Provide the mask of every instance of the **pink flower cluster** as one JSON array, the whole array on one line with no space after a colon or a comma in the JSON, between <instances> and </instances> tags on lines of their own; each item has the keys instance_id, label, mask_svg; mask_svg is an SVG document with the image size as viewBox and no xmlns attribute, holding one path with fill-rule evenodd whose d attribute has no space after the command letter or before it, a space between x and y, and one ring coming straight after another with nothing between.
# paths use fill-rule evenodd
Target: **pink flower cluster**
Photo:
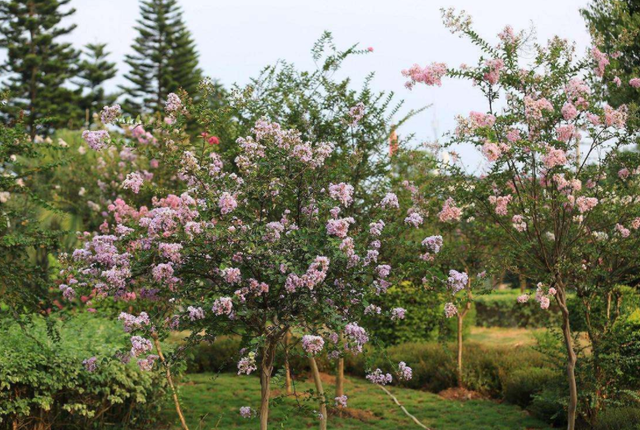
<instances>
[{"instance_id":1,"label":"pink flower cluster","mask_svg":"<svg viewBox=\"0 0 640 430\"><path fill-rule=\"evenodd\" d=\"M546 155L543 158L543 163L547 169L551 169L557 166L564 166L567 162L567 158L564 150L551 147L547 151Z\"/></svg>"},{"instance_id":2,"label":"pink flower cluster","mask_svg":"<svg viewBox=\"0 0 640 430\"><path fill-rule=\"evenodd\" d=\"M462 210L456 206L455 202L451 196L445 202L442 209L438 215L440 221L442 222L455 221L459 221L462 215Z\"/></svg>"},{"instance_id":3,"label":"pink flower cluster","mask_svg":"<svg viewBox=\"0 0 640 430\"><path fill-rule=\"evenodd\" d=\"M512 199L512 195L500 196L495 196L491 195L493 196L489 196L489 201L495 208L495 213L498 215L505 216L508 212L508 205Z\"/></svg>"},{"instance_id":4,"label":"pink flower cluster","mask_svg":"<svg viewBox=\"0 0 640 430\"><path fill-rule=\"evenodd\" d=\"M212 309L215 315L229 315L232 313L233 305L232 299L229 297L222 297L215 300Z\"/></svg>"},{"instance_id":5,"label":"pink flower cluster","mask_svg":"<svg viewBox=\"0 0 640 430\"><path fill-rule=\"evenodd\" d=\"M309 335L304 335L302 339L302 347L304 351L313 356L314 356L321 352L324 346L324 341L321 336Z\"/></svg>"},{"instance_id":6,"label":"pink flower cluster","mask_svg":"<svg viewBox=\"0 0 640 430\"><path fill-rule=\"evenodd\" d=\"M285 282L285 288L287 292L292 293L303 287L307 288L309 290L313 290L318 285L324 281L329 267L330 262L328 258L323 256L317 256L314 261L309 267L304 275L299 276L294 273L289 274Z\"/></svg>"},{"instance_id":7,"label":"pink flower cluster","mask_svg":"<svg viewBox=\"0 0 640 430\"><path fill-rule=\"evenodd\" d=\"M442 63L435 63L435 62L423 68L417 64L414 64L409 70L402 70L402 75L411 79L404 85L410 89L417 83L423 83L429 86L435 86L433 85L441 86L441 78L446 74L447 70L446 64Z\"/></svg>"},{"instance_id":8,"label":"pink flower cluster","mask_svg":"<svg viewBox=\"0 0 640 430\"><path fill-rule=\"evenodd\" d=\"M353 197L354 189L352 185L344 183L340 183L338 184L330 184L329 189L329 194L331 198L339 201L346 207L350 206L353 201Z\"/></svg>"},{"instance_id":9,"label":"pink flower cluster","mask_svg":"<svg viewBox=\"0 0 640 430\"><path fill-rule=\"evenodd\" d=\"M132 172L126 175L126 179L123 181L122 186L124 189L128 189L132 190L135 194L139 194L140 189L144 182L144 178L140 172Z\"/></svg>"},{"instance_id":10,"label":"pink flower cluster","mask_svg":"<svg viewBox=\"0 0 640 430\"><path fill-rule=\"evenodd\" d=\"M392 193L387 193L380 203L380 206L385 209L390 208L399 208L399 203L396 194Z\"/></svg>"},{"instance_id":11,"label":"pink flower cluster","mask_svg":"<svg viewBox=\"0 0 640 430\"><path fill-rule=\"evenodd\" d=\"M484 75L484 79L490 83L490 84L494 85L498 82L500 75L501 70L504 68L504 61L498 57L494 59L486 60L484 65L489 69Z\"/></svg>"},{"instance_id":12,"label":"pink flower cluster","mask_svg":"<svg viewBox=\"0 0 640 430\"><path fill-rule=\"evenodd\" d=\"M598 199L594 197L589 197L581 196L576 199L576 204L580 213L584 213L589 211L593 209L598 203Z\"/></svg>"},{"instance_id":13,"label":"pink flower cluster","mask_svg":"<svg viewBox=\"0 0 640 430\"><path fill-rule=\"evenodd\" d=\"M360 102L354 106L349 109L349 113L348 114L351 119L351 126L355 127L364 116L365 112L365 107L364 103Z\"/></svg>"},{"instance_id":14,"label":"pink flower cluster","mask_svg":"<svg viewBox=\"0 0 640 430\"><path fill-rule=\"evenodd\" d=\"M355 221L351 216L346 218L336 219L330 219L327 223L326 227L328 235L335 236L341 238L345 238L348 234L350 224L356 223Z\"/></svg>"}]
</instances>

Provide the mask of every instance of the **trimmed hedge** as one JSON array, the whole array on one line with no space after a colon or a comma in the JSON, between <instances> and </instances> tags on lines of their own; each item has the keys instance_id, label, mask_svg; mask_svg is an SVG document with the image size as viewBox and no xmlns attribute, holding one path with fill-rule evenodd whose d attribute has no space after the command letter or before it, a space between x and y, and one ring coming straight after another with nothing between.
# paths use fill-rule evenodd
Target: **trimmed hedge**
<instances>
[{"instance_id":1,"label":"trimmed hedge","mask_svg":"<svg viewBox=\"0 0 640 430\"><path fill-rule=\"evenodd\" d=\"M345 360L345 372L352 375L364 377L368 367L378 367L389 372L392 366L403 360L413 369L412 381L403 382L402 386L434 392L438 392L456 386L456 351L454 343L412 342L389 347L386 351L386 356L375 356L369 351L357 356L348 355ZM463 359L465 384L468 388L496 398L503 398L508 383L510 396L525 398L531 395L535 390L531 388L531 382L510 379L513 372L544 367L544 356L528 347L500 347L488 346L473 342L465 342ZM240 338L224 337L211 344L204 344L194 348L188 361L188 372L235 372L238 358L237 352L241 346ZM308 360L298 346L291 351L290 360L292 372L296 375L308 372ZM325 354L316 358L321 371L332 372L335 364L327 359ZM276 370L282 368L283 358L279 351L276 361ZM521 384L525 393L515 394Z\"/></svg>"},{"instance_id":2,"label":"trimmed hedge","mask_svg":"<svg viewBox=\"0 0 640 430\"><path fill-rule=\"evenodd\" d=\"M542 310L536 301L530 300L528 303L522 304L517 303L517 298L521 293L517 290L496 290L489 294L476 296L475 298L476 316L476 325L484 327L508 327L531 328L545 327L549 325L559 322L560 315L557 306L553 301L549 310Z\"/></svg>"},{"instance_id":3,"label":"trimmed hedge","mask_svg":"<svg viewBox=\"0 0 640 430\"><path fill-rule=\"evenodd\" d=\"M72 428L82 429L111 427L142 428L156 421L159 416L161 407L165 401L165 377L159 372L142 372L133 362L126 366L117 360L100 360L94 373L87 371L81 361L93 356L109 357L127 344L127 337L120 324L84 314L64 322L49 320L42 317L33 317L24 321L25 331L13 321L2 321L0 327L0 427L27 428Z\"/></svg>"}]
</instances>

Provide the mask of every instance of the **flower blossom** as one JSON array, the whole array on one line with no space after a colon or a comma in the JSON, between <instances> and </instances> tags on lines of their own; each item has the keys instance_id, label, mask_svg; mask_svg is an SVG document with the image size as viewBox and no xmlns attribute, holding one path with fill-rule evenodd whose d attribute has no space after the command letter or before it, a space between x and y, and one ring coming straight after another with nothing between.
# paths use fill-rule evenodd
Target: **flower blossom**
<instances>
[{"instance_id":1,"label":"flower blossom","mask_svg":"<svg viewBox=\"0 0 640 430\"><path fill-rule=\"evenodd\" d=\"M441 78L446 74L447 70L446 64L442 63L433 63L423 68L417 64L414 64L409 70L402 70L402 75L411 79L404 85L410 89L417 83L424 83L425 85L432 86L436 85L441 87Z\"/></svg>"},{"instance_id":2,"label":"flower blossom","mask_svg":"<svg viewBox=\"0 0 640 430\"><path fill-rule=\"evenodd\" d=\"M452 303L446 303L444 307L444 311L446 318L450 318L457 314L457 307Z\"/></svg>"},{"instance_id":3,"label":"flower blossom","mask_svg":"<svg viewBox=\"0 0 640 430\"><path fill-rule=\"evenodd\" d=\"M366 379L375 384L382 385L388 384L392 382L392 375L388 373L384 374L381 369L377 368L376 370L366 375Z\"/></svg>"},{"instance_id":4,"label":"flower blossom","mask_svg":"<svg viewBox=\"0 0 640 430\"><path fill-rule=\"evenodd\" d=\"M576 203L581 214L589 211L593 209L598 203L598 199L594 197L589 197L581 196L576 199Z\"/></svg>"},{"instance_id":5,"label":"flower blossom","mask_svg":"<svg viewBox=\"0 0 640 430\"><path fill-rule=\"evenodd\" d=\"M447 280L447 286L451 289L453 294L454 294L466 287L469 280L468 275L464 272L459 272L453 269L449 271L449 276Z\"/></svg>"},{"instance_id":6,"label":"flower blossom","mask_svg":"<svg viewBox=\"0 0 640 430\"><path fill-rule=\"evenodd\" d=\"M399 208L399 203L396 194L392 193L387 193L380 203L380 206L385 209L388 208Z\"/></svg>"},{"instance_id":7,"label":"flower blossom","mask_svg":"<svg viewBox=\"0 0 640 430\"><path fill-rule=\"evenodd\" d=\"M215 300L212 309L215 315L230 315L232 311L233 307L232 299L229 297L222 297Z\"/></svg>"},{"instance_id":8,"label":"flower blossom","mask_svg":"<svg viewBox=\"0 0 640 430\"><path fill-rule=\"evenodd\" d=\"M302 339L302 347L304 351L313 356L314 356L321 352L323 348L324 344L324 340L321 336L309 335L304 335Z\"/></svg>"},{"instance_id":9,"label":"flower blossom","mask_svg":"<svg viewBox=\"0 0 640 430\"><path fill-rule=\"evenodd\" d=\"M412 379L412 371L411 367L407 366L405 362L400 362L398 366L398 374L399 378L398 379L402 381L408 381Z\"/></svg>"},{"instance_id":10,"label":"flower blossom","mask_svg":"<svg viewBox=\"0 0 640 430\"><path fill-rule=\"evenodd\" d=\"M329 189L329 194L331 198L339 201L346 207L350 206L353 201L353 197L354 189L352 185L344 183L340 183L338 184L330 184Z\"/></svg>"},{"instance_id":11,"label":"flower blossom","mask_svg":"<svg viewBox=\"0 0 640 430\"><path fill-rule=\"evenodd\" d=\"M132 190L135 194L139 194L140 189L144 182L144 179L140 172L132 172L126 175L126 179L123 181L122 186L124 189L128 189Z\"/></svg>"},{"instance_id":12,"label":"flower blossom","mask_svg":"<svg viewBox=\"0 0 640 430\"><path fill-rule=\"evenodd\" d=\"M108 132L105 130L98 130L94 131L86 130L82 132L82 137L93 150L100 151L106 147L106 143L110 137Z\"/></svg>"},{"instance_id":13,"label":"flower blossom","mask_svg":"<svg viewBox=\"0 0 640 430\"><path fill-rule=\"evenodd\" d=\"M237 208L237 202L235 197L228 192L223 192L218 201L218 205L223 215L227 214L231 212Z\"/></svg>"},{"instance_id":14,"label":"flower blossom","mask_svg":"<svg viewBox=\"0 0 640 430\"><path fill-rule=\"evenodd\" d=\"M459 221L461 217L462 213L461 209L455 206L455 201L450 196L445 202L442 209L438 215L440 222L455 221Z\"/></svg>"}]
</instances>

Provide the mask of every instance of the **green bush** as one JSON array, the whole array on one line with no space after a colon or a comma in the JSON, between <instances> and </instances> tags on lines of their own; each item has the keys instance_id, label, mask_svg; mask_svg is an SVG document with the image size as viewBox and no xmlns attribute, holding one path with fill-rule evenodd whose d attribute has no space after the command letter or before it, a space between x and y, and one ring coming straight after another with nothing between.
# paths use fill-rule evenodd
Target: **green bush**
<instances>
[{"instance_id":1,"label":"green bush","mask_svg":"<svg viewBox=\"0 0 640 430\"><path fill-rule=\"evenodd\" d=\"M484 327L516 327L529 328L546 327L555 320L559 320L559 311L553 302L549 310L542 310L536 301L531 300L525 304L521 304L517 303L517 298L521 293L517 290L497 290L488 294L475 297L476 317L476 325Z\"/></svg>"},{"instance_id":2,"label":"green bush","mask_svg":"<svg viewBox=\"0 0 640 430\"><path fill-rule=\"evenodd\" d=\"M118 349L126 345L126 335L119 324L88 315L84 315L63 321L48 320L42 317L32 317L23 321L24 329L12 321L1 321L0 329L0 426L12 426L16 428L67 428L86 429L117 425L132 428L141 428L156 420L165 397L165 380L161 372L142 372L133 362L126 366L117 360L100 359L96 371L88 372L81 362L90 357L113 357Z\"/></svg>"},{"instance_id":3,"label":"green bush","mask_svg":"<svg viewBox=\"0 0 640 430\"><path fill-rule=\"evenodd\" d=\"M232 372L237 371L237 362L239 359L238 353L241 348L241 337L221 336L212 343L205 342L201 343L188 351L187 358L187 372L193 373L214 372Z\"/></svg>"},{"instance_id":4,"label":"green bush","mask_svg":"<svg viewBox=\"0 0 640 430\"><path fill-rule=\"evenodd\" d=\"M636 407L621 407L619 408L608 408L600 413L597 424L594 426L594 430L640 430L640 408Z\"/></svg>"},{"instance_id":5,"label":"green bush","mask_svg":"<svg viewBox=\"0 0 640 430\"><path fill-rule=\"evenodd\" d=\"M449 322L444 318L443 309L445 301L443 296L426 290L423 286L416 286L409 282L404 282L391 286L383 297L385 308L389 309L397 307L401 307L407 310L406 317L403 321L393 321L389 318L377 316L366 318L365 324L376 339L387 345L394 345L407 342L414 342L435 340L440 337L441 332L446 336L450 336ZM473 318L468 318L467 326L471 323Z\"/></svg>"},{"instance_id":6,"label":"green bush","mask_svg":"<svg viewBox=\"0 0 640 430\"><path fill-rule=\"evenodd\" d=\"M546 368L529 367L524 369L518 369L514 371L506 377L503 390L504 398L507 402L518 405L524 408L528 407L534 401L534 396L542 392L545 386L558 377L557 372L552 369Z\"/></svg>"}]
</instances>

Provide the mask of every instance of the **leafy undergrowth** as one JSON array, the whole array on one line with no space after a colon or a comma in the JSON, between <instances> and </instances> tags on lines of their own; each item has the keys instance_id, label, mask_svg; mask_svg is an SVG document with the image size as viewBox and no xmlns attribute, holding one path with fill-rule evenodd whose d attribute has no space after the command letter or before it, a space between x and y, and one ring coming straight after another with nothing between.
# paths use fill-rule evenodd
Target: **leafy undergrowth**
<instances>
[{"instance_id":1,"label":"leafy undergrowth","mask_svg":"<svg viewBox=\"0 0 640 430\"><path fill-rule=\"evenodd\" d=\"M258 419L254 417L247 419L240 417L239 407L250 406L256 410L259 405L259 379L255 377L244 377L228 374L203 373L186 375L180 383L180 395L190 429L254 429L258 427ZM549 428L544 423L529 416L518 407L486 400L454 401L444 399L434 394L415 390L390 387L389 389L407 409L426 425L434 430L485 430L489 429L510 430L538 429ZM345 391L349 397L348 408L340 417L330 412L328 427L338 429L406 429L419 428L393 402L381 389L361 379L348 378L345 385ZM317 427L316 409L318 404L305 391L313 387L310 380L295 383L299 394L297 400L294 396L272 400L270 429L301 429ZM332 399L334 389L327 374L324 378L325 390ZM167 421L176 422L172 402L167 407ZM281 395L283 391L280 382L273 383L273 395Z\"/></svg>"}]
</instances>

